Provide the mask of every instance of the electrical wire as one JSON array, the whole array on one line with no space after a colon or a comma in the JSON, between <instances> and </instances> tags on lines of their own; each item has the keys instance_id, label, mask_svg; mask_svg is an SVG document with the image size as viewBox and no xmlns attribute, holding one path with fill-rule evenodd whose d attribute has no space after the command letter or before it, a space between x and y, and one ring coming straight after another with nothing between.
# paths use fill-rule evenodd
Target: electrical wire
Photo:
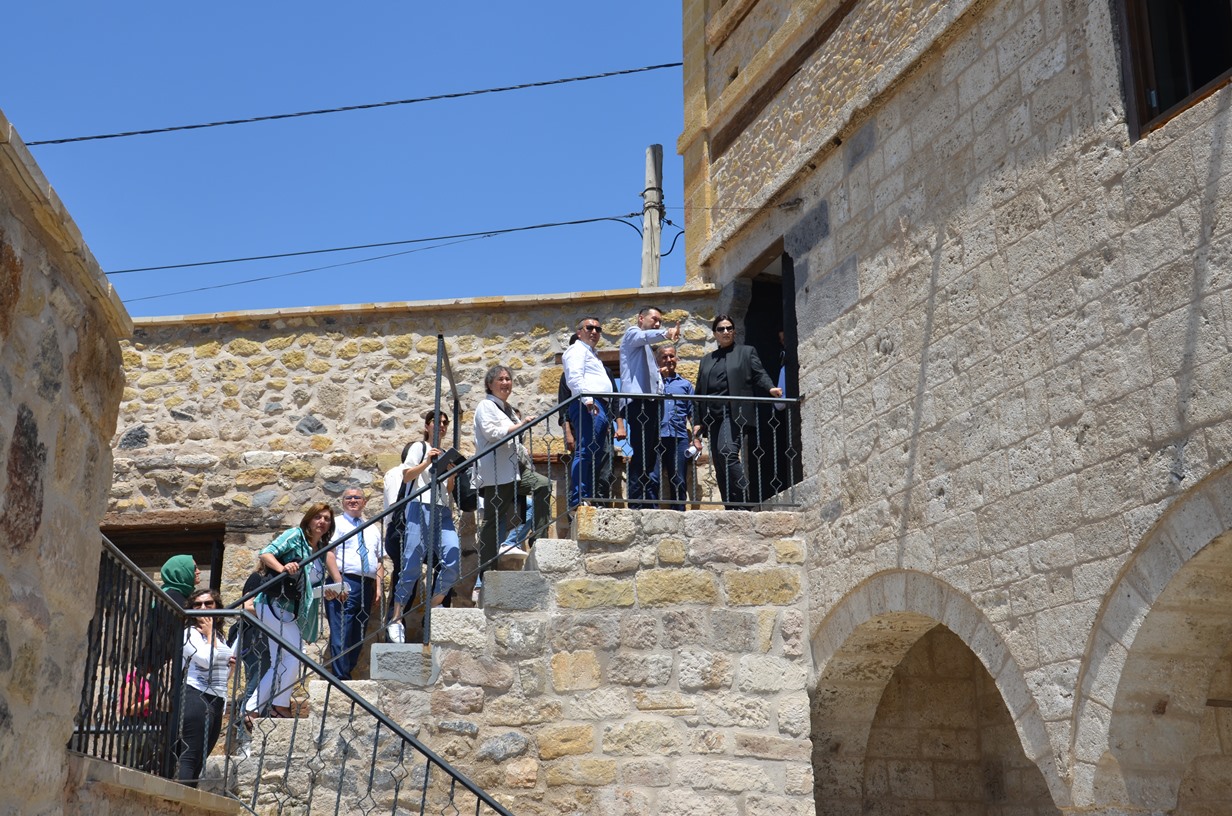
<instances>
[{"instance_id":1,"label":"electrical wire","mask_svg":"<svg viewBox=\"0 0 1232 816\"><path fill-rule=\"evenodd\" d=\"M225 264L305 256L363 249L370 249L449 240L485 237L549 228L581 225L606 221L614 221L638 228L623 219L638 218L642 213L629 213L621 216L608 216L547 223L515 227L422 238L306 250L233 258L133 268L112 271L105 273L110 276L141 272L171 270Z\"/></svg>"},{"instance_id":2,"label":"electrical wire","mask_svg":"<svg viewBox=\"0 0 1232 816\"><path fill-rule=\"evenodd\" d=\"M305 274L316 271L320 271L354 265L436 249L491 237L488 233L445 243L360 259L282 273L177 291L122 300L125 304L232 287Z\"/></svg>"},{"instance_id":3,"label":"electrical wire","mask_svg":"<svg viewBox=\"0 0 1232 816\"><path fill-rule=\"evenodd\" d=\"M183 125L93 135L29 141L25 143L28 147L64 144L176 132L288 119L405 105L544 87L634 74L683 66L681 61L587 75L458 92L439 94L416 98L350 105L338 107Z\"/></svg>"}]
</instances>

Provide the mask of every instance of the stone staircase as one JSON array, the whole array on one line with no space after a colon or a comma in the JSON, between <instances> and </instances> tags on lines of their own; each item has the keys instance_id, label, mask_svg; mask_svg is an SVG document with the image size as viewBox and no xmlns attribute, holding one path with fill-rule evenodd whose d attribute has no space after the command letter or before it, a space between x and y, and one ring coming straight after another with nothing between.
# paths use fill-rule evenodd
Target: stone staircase
<instances>
[{"instance_id":1,"label":"stone staircase","mask_svg":"<svg viewBox=\"0 0 1232 816\"><path fill-rule=\"evenodd\" d=\"M813 810L804 553L797 514L602 510L582 509L574 523L575 540L539 540L521 570L487 573L483 609L438 609L432 615L432 644L373 644L370 680L348 683L351 688L516 813L764 813L803 814ZM228 769L228 786L263 810L342 801L339 812L391 812L408 806L407 790L424 790L424 764L410 764L404 743L321 680L308 686L309 714L297 721L262 721L253 747L267 747ZM427 795L439 813L450 787L436 770L427 772Z\"/></svg>"}]
</instances>

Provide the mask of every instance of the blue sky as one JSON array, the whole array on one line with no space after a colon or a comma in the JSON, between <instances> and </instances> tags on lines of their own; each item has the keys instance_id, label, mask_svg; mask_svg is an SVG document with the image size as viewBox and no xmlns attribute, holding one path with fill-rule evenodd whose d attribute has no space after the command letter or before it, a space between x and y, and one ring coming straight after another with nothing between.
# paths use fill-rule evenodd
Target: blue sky
<instances>
[{"instance_id":1,"label":"blue sky","mask_svg":"<svg viewBox=\"0 0 1232 816\"><path fill-rule=\"evenodd\" d=\"M76 221L105 271L452 234L639 212L645 147L663 143L667 217L683 227L681 162L674 144L683 127L680 67L635 75L463 99L169 134L30 148ZM41 0L5 9L6 45L0 49L0 107L26 141L176 125L407 98L560 78L681 61L680 5L669 0L629 0L620 4L540 0L531 4L383 2L362 3L88 3ZM113 282L134 316L363 302L540 293L638 286L641 240L629 226L607 222L474 240L402 256L250 284L149 300L137 298L345 262L417 246L113 276ZM684 283L683 236L663 264L663 285ZM665 227L664 252L677 230Z\"/></svg>"}]
</instances>

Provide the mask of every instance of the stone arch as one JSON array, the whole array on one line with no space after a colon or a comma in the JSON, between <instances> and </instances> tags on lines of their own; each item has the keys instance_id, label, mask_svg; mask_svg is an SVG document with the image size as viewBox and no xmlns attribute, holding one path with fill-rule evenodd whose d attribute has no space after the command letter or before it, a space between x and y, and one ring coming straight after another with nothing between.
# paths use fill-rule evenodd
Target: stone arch
<instances>
[{"instance_id":1,"label":"stone arch","mask_svg":"<svg viewBox=\"0 0 1232 816\"><path fill-rule=\"evenodd\" d=\"M1232 642L1232 466L1211 476L1172 503L1129 559L1108 593L1091 635L1078 688L1073 727L1073 788L1076 805L1113 807L1127 806L1165 811L1175 808L1182 779L1197 753L1200 730L1213 673Z\"/></svg>"},{"instance_id":2,"label":"stone arch","mask_svg":"<svg viewBox=\"0 0 1232 816\"><path fill-rule=\"evenodd\" d=\"M819 812L860 812L861 790L868 739L883 693L896 669L917 642L940 624L957 636L987 670L1007 710L1026 758L1038 768L1056 807L1066 807L1070 793L1059 772L1045 726L1022 671L1002 638L975 603L946 583L924 573L895 570L873 575L841 600L814 631L811 643L813 662L818 671L813 687L813 725L815 792Z\"/></svg>"}]
</instances>

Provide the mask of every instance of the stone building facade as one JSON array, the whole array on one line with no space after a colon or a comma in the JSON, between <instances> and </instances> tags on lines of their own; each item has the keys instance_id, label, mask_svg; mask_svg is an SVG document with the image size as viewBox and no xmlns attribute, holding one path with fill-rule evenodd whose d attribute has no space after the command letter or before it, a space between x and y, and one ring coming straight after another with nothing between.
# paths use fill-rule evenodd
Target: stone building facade
<instances>
[{"instance_id":1,"label":"stone building facade","mask_svg":"<svg viewBox=\"0 0 1232 816\"><path fill-rule=\"evenodd\" d=\"M1056 0L685 0L685 159L689 266L722 289L772 268L782 269L799 350L810 505L802 513L808 550L814 762L817 813L1227 812L1232 740L1228 690L1232 640L1229 557L1232 357L1228 356L1232 224L1232 97L1227 70L1167 116L1144 117L1137 69L1144 57L1133 3Z\"/></svg>"}]
</instances>

